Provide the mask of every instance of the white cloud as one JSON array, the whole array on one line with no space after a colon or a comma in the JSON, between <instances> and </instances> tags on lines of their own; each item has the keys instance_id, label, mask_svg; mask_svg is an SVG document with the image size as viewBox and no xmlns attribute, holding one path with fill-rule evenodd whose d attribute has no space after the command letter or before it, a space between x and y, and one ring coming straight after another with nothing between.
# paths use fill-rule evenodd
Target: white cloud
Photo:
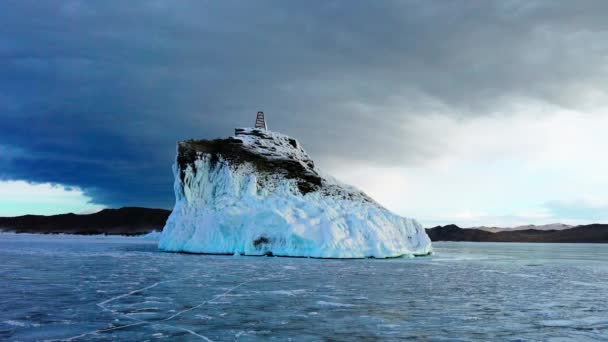
<instances>
[{"instance_id":1,"label":"white cloud","mask_svg":"<svg viewBox=\"0 0 608 342\"><path fill-rule=\"evenodd\" d=\"M29 214L37 214L48 215L72 212L77 213L86 213L95 212L104 208L101 206L89 203L91 199L85 195L81 189L68 187L46 183L42 184L34 184L22 181L0 181L0 216L15 216Z\"/></svg>"},{"instance_id":2,"label":"white cloud","mask_svg":"<svg viewBox=\"0 0 608 342\"><path fill-rule=\"evenodd\" d=\"M509 115L499 113L475 118L459 119L439 114L414 117L404 127L404 136L413 133L425 138L424 142L435 156L412 167L383 168L363 163L356 166L334 163L327 165L329 170L345 181L357 185L391 209L405 216L417 217L426 225L457 223L464 226L487 225L508 226L533 223L540 224L559 222L576 224L593 222L599 217L583 216L593 211L573 208L567 211L562 205L550 207L546 203L582 202L595 203L608 201L608 161L604 156L608 140L608 110L591 113L582 113L544 104L524 102L510 109Z\"/></svg>"}]
</instances>

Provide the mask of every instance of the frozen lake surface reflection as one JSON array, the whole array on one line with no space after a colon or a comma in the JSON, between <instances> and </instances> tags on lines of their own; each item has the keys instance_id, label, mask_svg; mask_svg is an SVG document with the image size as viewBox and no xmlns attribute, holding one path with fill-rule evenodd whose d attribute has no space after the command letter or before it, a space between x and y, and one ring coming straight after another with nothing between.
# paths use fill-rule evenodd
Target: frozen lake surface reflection
<instances>
[{"instance_id":1,"label":"frozen lake surface reflection","mask_svg":"<svg viewBox=\"0 0 608 342\"><path fill-rule=\"evenodd\" d=\"M369 260L329 260L259 257L212 256L164 253L157 251L155 240L145 238L52 236L0 234L0 340L160 340L164 339L220 341L287 340L401 340L411 338L434 340L608 340L608 245L460 243L433 243L436 255L413 259Z\"/></svg>"}]
</instances>

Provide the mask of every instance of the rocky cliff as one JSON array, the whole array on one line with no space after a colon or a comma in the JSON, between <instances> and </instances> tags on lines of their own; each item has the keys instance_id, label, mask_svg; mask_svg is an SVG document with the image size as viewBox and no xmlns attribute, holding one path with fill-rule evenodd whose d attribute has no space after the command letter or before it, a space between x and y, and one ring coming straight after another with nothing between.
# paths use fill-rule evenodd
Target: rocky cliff
<instances>
[{"instance_id":1,"label":"rocky cliff","mask_svg":"<svg viewBox=\"0 0 608 342\"><path fill-rule=\"evenodd\" d=\"M263 129L244 128L236 130L235 136L226 139L210 140L187 140L179 143L176 162L174 166L176 205L164 229L159 245L162 250L201 253L290 256L332 258L395 257L409 255L425 255L431 252L430 240L418 222L392 214L361 191L337 181L319 171L312 160L296 139Z\"/></svg>"}]
</instances>

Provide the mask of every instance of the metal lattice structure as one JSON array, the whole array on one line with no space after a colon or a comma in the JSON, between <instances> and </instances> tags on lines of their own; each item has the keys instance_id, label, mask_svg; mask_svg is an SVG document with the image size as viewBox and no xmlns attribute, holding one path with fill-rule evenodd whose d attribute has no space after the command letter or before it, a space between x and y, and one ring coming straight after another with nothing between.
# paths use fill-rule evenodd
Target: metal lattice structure
<instances>
[{"instance_id":1,"label":"metal lattice structure","mask_svg":"<svg viewBox=\"0 0 608 342\"><path fill-rule=\"evenodd\" d=\"M264 115L264 112L260 111L257 112L257 113L255 125L255 128L267 129L267 126Z\"/></svg>"}]
</instances>

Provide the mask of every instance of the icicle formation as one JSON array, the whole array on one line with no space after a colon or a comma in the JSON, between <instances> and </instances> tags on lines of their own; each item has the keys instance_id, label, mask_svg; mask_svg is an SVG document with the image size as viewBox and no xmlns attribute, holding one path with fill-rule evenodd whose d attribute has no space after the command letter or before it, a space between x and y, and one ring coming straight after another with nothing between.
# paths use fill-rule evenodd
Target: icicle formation
<instances>
[{"instance_id":1,"label":"icicle formation","mask_svg":"<svg viewBox=\"0 0 608 342\"><path fill-rule=\"evenodd\" d=\"M360 191L319 174L312 161L296 140L281 134L259 129L238 129L235 137L218 141L192 141L180 143L177 162L174 168L176 205L163 231L159 246L161 250L202 253L291 256L329 258L356 258L373 257L380 258L429 254L432 250L430 240L419 223L412 219L399 217L384 208Z\"/></svg>"}]
</instances>

